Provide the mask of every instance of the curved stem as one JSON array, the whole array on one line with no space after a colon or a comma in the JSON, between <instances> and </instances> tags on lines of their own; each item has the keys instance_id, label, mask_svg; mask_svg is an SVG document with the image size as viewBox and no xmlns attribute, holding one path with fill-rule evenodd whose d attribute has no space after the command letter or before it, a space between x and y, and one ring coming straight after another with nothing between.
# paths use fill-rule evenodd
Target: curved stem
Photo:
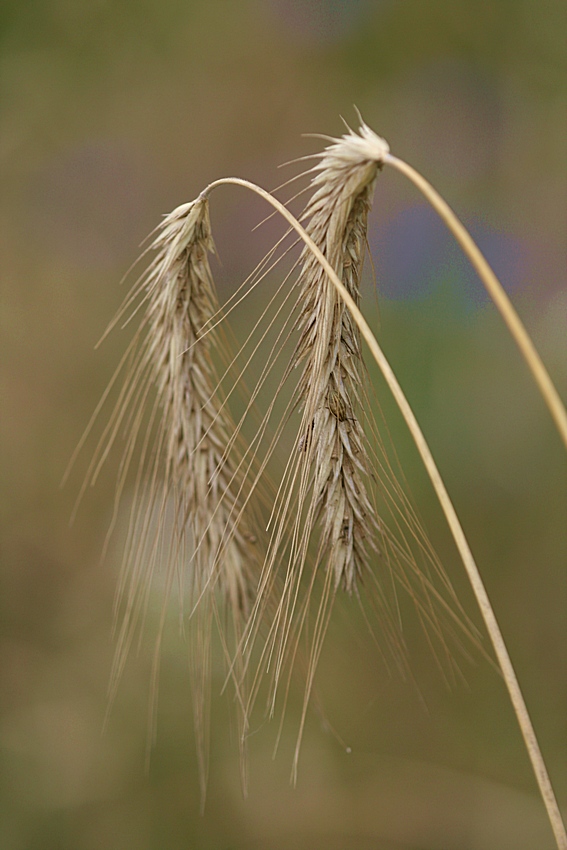
<instances>
[{"instance_id":1,"label":"curved stem","mask_svg":"<svg viewBox=\"0 0 567 850\"><path fill-rule=\"evenodd\" d=\"M567 835L547 770L512 663L483 582L459 520L423 434L407 400L393 372L374 335L355 302L324 255L290 211L267 191L248 181L238 178L225 178L212 182L200 195L206 198L215 187L228 184L238 185L253 191L263 198L283 216L312 252L326 272L350 311L357 325L384 377L401 411L425 466L442 508L469 578L504 678L559 850L567 850Z\"/></svg>"},{"instance_id":2,"label":"curved stem","mask_svg":"<svg viewBox=\"0 0 567 850\"><path fill-rule=\"evenodd\" d=\"M494 302L523 356L538 386L563 441L567 448L567 412L547 371L526 330L505 291L469 233L449 206L428 181L411 166L393 155L387 154L383 160L408 177L421 191L443 220L453 234L479 275L486 289Z\"/></svg>"}]
</instances>

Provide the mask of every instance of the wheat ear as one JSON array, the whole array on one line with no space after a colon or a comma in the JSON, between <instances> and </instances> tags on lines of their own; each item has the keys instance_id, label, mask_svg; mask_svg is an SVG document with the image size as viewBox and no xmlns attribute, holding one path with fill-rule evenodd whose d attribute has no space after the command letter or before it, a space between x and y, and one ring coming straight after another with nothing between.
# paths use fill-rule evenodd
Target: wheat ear
<instances>
[{"instance_id":1,"label":"wheat ear","mask_svg":"<svg viewBox=\"0 0 567 850\"><path fill-rule=\"evenodd\" d=\"M308 624L309 591L295 623L298 588L309 545L316 527L318 540L313 572L322 564L327 574L314 623L310 661L294 770L296 766L308 701L335 593L339 586L359 596L358 584L366 579L365 597L376 591L383 634L398 664L404 667L403 646L397 615L385 593L386 579L370 567L380 562L410 594L425 627L432 626L452 663L432 597L443 601L425 573L421 572L410 550L399 546L378 514L373 493L374 482L384 490L383 475L374 465L369 442L361 421L371 419L365 391L366 374L362 356L360 330L336 288L309 247L304 247L297 287L300 312L296 325L300 337L289 368L302 372L295 392L296 405L302 409L297 467L298 494L294 535L298 543L290 561L296 564L296 573L288 583L291 598L284 616L279 661L284 656L288 632L300 632L303 623ZM307 234L332 266L357 307L360 302L360 281L367 242L367 221L377 177L390 147L363 122L357 134L350 130L339 139L332 139L310 171L312 195L302 215Z\"/></svg>"},{"instance_id":2,"label":"wheat ear","mask_svg":"<svg viewBox=\"0 0 567 850\"><path fill-rule=\"evenodd\" d=\"M183 606L185 581L189 586L191 640L190 649L195 724L203 799L205 794L208 760L208 714L212 625L216 620L236 691L242 728L245 724L243 683L238 652L242 631L255 591L259 563L257 535L248 512L239 460L239 449L234 440L235 427L220 389L213 358L224 345L217 327L207 327L218 314L218 303L207 254L213 250L207 199L201 198L177 208L164 219L151 246L157 255L137 288L146 310L136 337L140 348L130 372L126 400L134 398L132 443L136 438L148 394L154 386L157 395L151 419L157 421L154 449L149 448L153 420L149 425L142 452L141 466L147 471L138 474L130 540L121 587L123 618L118 640L112 685L114 691L138 622L147 602L155 571L163 566L165 591L155 655L153 680L156 692L160 647L167 602L176 582ZM219 600L232 622L233 635L225 634L225 616L218 608Z\"/></svg>"},{"instance_id":3,"label":"wheat ear","mask_svg":"<svg viewBox=\"0 0 567 850\"><path fill-rule=\"evenodd\" d=\"M360 333L343 301L311 250L304 248L298 285L301 310L297 324L300 337L292 362L292 368L303 368L296 397L303 408L302 425L303 483L310 469L314 470L309 518L320 516L322 555L337 587L340 583L350 592L368 564L368 546L374 548L378 523L365 486L371 471L364 435L359 419L362 362ZM327 147L315 169L316 173L311 182L313 194L302 216L307 222L306 231L338 274L356 304L360 302L359 282L366 245L367 217L378 170L388 149L387 144L363 125L360 137L352 132ZM306 488L301 486L300 512Z\"/></svg>"},{"instance_id":4,"label":"wheat ear","mask_svg":"<svg viewBox=\"0 0 567 850\"><path fill-rule=\"evenodd\" d=\"M445 640L432 597L442 600L427 576L420 571L410 550L396 545L377 512L372 491L375 472L362 424L366 377L362 357L360 332L344 302L309 246L300 254L300 270L295 289L298 312L295 327L299 339L282 383L294 372L300 372L292 404L301 410L299 434L272 512L273 532L255 607L261 611L264 591L272 586L272 575L288 563L279 602L274 613L263 652L266 667L273 667L270 709L273 713L280 676L286 663L293 668L301 632L311 631L305 697L294 771L308 702L334 598L339 586L358 596L358 580L366 577L379 606L382 631L397 662L403 667L405 661L396 613L385 593L385 576L377 576L370 566L370 554L379 556L382 564L411 595L424 624L432 627L441 641ZM389 147L364 124L359 136L351 131L341 139L332 140L312 170L312 196L303 213L307 234L336 271L355 303L360 301L359 283L366 246L367 216L377 175ZM317 576L323 566L325 577L319 592ZM310 608L316 609L313 628L309 628ZM312 604L312 596L320 592L318 608ZM312 573L304 579L307 563Z\"/></svg>"}]
</instances>

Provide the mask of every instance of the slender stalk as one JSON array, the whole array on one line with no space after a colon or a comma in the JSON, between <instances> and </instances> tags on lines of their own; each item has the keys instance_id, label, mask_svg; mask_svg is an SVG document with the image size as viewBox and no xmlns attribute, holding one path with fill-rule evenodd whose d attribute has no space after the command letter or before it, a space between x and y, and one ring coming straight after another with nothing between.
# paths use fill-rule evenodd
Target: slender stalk
<instances>
[{"instance_id":1,"label":"slender stalk","mask_svg":"<svg viewBox=\"0 0 567 850\"><path fill-rule=\"evenodd\" d=\"M510 657L477 566L454 508L426 441L408 402L388 362L368 324L351 296L324 255L287 208L264 189L248 181L238 178L225 178L212 182L200 195L206 198L215 187L228 184L238 185L253 191L267 201L283 216L312 252L326 272L347 306L390 388L411 433L439 500L469 578L488 632L504 678L559 850L567 850L567 834L538 742Z\"/></svg>"},{"instance_id":2,"label":"slender stalk","mask_svg":"<svg viewBox=\"0 0 567 850\"><path fill-rule=\"evenodd\" d=\"M538 386L563 441L567 448L567 412L543 363L517 313L499 281L470 235L466 229L449 206L428 181L410 165L390 154L385 154L384 162L392 166L408 177L422 192L443 220L458 242L478 273L486 289L496 305L521 352Z\"/></svg>"}]
</instances>

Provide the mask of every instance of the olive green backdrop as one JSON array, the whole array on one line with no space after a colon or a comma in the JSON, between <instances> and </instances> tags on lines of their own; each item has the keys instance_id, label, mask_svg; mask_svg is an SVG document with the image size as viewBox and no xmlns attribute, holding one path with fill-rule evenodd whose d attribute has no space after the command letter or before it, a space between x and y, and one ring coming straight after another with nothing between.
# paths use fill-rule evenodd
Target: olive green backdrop
<instances>
[{"instance_id":1,"label":"olive green backdrop","mask_svg":"<svg viewBox=\"0 0 567 850\"><path fill-rule=\"evenodd\" d=\"M481 657L463 668L467 683L448 689L412 623L407 636L417 685L390 676L348 601L336 609L317 678L324 711L344 746L315 713L309 718L296 789L288 784L300 693L293 693L279 753L271 760L277 727L258 715L250 742L250 790L244 800L226 698L215 695L209 795L204 816L199 809L185 642L172 631L164 651L157 742L147 774L144 769L151 641L132 656L104 736L102 732L112 652L112 602L119 562L118 546L100 563L119 458L113 453L96 488L88 491L72 528L68 521L95 443L84 449L64 490L58 488L66 464L124 348L126 336L116 332L97 352L93 347L121 301L120 280L163 213L192 198L216 176L238 175L272 188L285 179L277 165L321 148L301 133L341 134L340 114L355 124L354 104L395 153L424 171L470 227L507 288L561 391L567 377L566 212L566 8L562 0L319 0L159 0L5 0L0 9L2 134L2 574L1 691L2 800L0 846L5 850L153 850L255 848L411 848L415 850L543 850L554 845L502 681ZM560 801L566 805L566 462L558 436L498 316L442 227L400 175L386 171L378 180L369 234L377 285L368 277L363 305L417 413L465 526L509 645ZM222 265L214 264L222 299L231 293L280 231L274 222L251 234L266 209L239 190L223 190L213 202L213 222ZM470 615L478 622L476 608L415 453L379 380L376 388L418 508Z\"/></svg>"}]
</instances>

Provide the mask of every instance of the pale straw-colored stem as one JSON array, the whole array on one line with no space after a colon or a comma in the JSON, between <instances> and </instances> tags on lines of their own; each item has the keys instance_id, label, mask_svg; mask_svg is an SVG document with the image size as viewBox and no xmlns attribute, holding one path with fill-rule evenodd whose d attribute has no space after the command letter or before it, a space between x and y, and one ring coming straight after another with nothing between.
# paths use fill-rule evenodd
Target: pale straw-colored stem
<instances>
[{"instance_id":1,"label":"pale straw-colored stem","mask_svg":"<svg viewBox=\"0 0 567 850\"><path fill-rule=\"evenodd\" d=\"M552 416L563 441L567 448L567 412L543 363L517 313L499 281L467 230L449 206L428 181L409 164L390 154L385 154L384 161L408 177L422 192L453 234L474 267L517 344Z\"/></svg>"},{"instance_id":2,"label":"pale straw-colored stem","mask_svg":"<svg viewBox=\"0 0 567 850\"><path fill-rule=\"evenodd\" d=\"M544 761L512 663L477 566L456 513L426 441L408 402L387 360L370 328L356 304L321 251L286 207L265 190L251 182L238 178L224 178L213 182L200 194L205 197L218 185L235 184L253 191L273 206L290 224L323 267L350 311L375 360L386 380L410 431L430 478L448 523L474 592L505 681L559 850L567 850L567 834Z\"/></svg>"}]
</instances>

